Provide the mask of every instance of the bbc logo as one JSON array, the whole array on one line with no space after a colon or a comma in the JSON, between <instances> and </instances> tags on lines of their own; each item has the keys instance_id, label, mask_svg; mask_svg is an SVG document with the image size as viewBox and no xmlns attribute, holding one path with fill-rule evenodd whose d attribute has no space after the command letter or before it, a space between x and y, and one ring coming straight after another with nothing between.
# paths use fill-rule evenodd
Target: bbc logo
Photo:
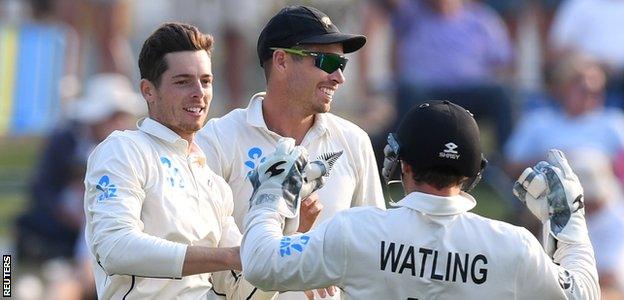
<instances>
[{"instance_id":1,"label":"bbc logo","mask_svg":"<svg viewBox=\"0 0 624 300\"><path fill-rule=\"evenodd\" d=\"M3 297L11 297L11 255L3 255Z\"/></svg>"}]
</instances>

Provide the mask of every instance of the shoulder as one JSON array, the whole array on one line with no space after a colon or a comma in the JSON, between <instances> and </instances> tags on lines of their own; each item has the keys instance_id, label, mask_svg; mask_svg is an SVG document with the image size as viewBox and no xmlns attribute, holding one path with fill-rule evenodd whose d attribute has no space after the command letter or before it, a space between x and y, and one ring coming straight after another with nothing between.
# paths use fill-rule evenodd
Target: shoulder
<instances>
[{"instance_id":1,"label":"shoulder","mask_svg":"<svg viewBox=\"0 0 624 300\"><path fill-rule=\"evenodd\" d=\"M533 237L527 229L523 227L517 226L501 221L492 219L475 214L476 213L467 212L463 216L470 221L475 227L479 229L482 235L489 236L490 238L501 242L507 240L514 243L523 242L529 237Z\"/></svg>"},{"instance_id":2,"label":"shoulder","mask_svg":"<svg viewBox=\"0 0 624 300\"><path fill-rule=\"evenodd\" d=\"M614 122L624 122L624 111L623 113L620 109L614 108L605 108L602 115L606 117L609 121L610 120Z\"/></svg>"},{"instance_id":3,"label":"shoulder","mask_svg":"<svg viewBox=\"0 0 624 300\"><path fill-rule=\"evenodd\" d=\"M126 149L136 147L138 143L144 142L142 137L143 133L137 130L127 130L125 131L115 131L112 133L103 141L95 148L94 152L99 151L103 149Z\"/></svg>"},{"instance_id":4,"label":"shoulder","mask_svg":"<svg viewBox=\"0 0 624 300\"><path fill-rule=\"evenodd\" d=\"M89 161L103 158L112 159L110 158L119 159L133 157L142 157L145 152L145 148L150 146L150 142L147 138L146 134L138 130L128 130L124 131L115 131L109 135L106 139L96 146L92 152Z\"/></svg>"},{"instance_id":5,"label":"shoulder","mask_svg":"<svg viewBox=\"0 0 624 300\"><path fill-rule=\"evenodd\" d=\"M340 132L351 139L352 138L367 140L371 140L368 135L362 128L350 121L338 116L331 113L324 113L326 119L328 127L331 132Z\"/></svg>"},{"instance_id":6,"label":"shoulder","mask_svg":"<svg viewBox=\"0 0 624 300\"><path fill-rule=\"evenodd\" d=\"M213 118L210 119L202 130L209 129L221 131L236 129L231 127L234 125L246 124L247 109L238 108L233 110L221 117Z\"/></svg>"},{"instance_id":7,"label":"shoulder","mask_svg":"<svg viewBox=\"0 0 624 300\"><path fill-rule=\"evenodd\" d=\"M230 138L235 138L243 131L247 129L246 113L246 109L240 109L240 108L229 112L229 113L221 117L210 119L202 129L197 134L197 140L201 146L205 141L217 141L222 142Z\"/></svg>"},{"instance_id":8,"label":"shoulder","mask_svg":"<svg viewBox=\"0 0 624 300\"><path fill-rule=\"evenodd\" d=\"M349 223L358 222L367 222L371 221L375 219L383 218L387 215L390 210L386 210L375 206L359 206L357 207L353 207L339 212L335 215L334 219L339 219L343 221Z\"/></svg>"}]
</instances>

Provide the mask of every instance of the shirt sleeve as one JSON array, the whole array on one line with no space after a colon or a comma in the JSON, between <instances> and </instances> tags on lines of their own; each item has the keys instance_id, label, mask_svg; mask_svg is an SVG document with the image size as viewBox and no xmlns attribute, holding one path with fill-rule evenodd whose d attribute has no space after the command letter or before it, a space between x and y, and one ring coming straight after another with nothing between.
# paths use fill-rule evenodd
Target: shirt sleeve
<instances>
[{"instance_id":1,"label":"shirt sleeve","mask_svg":"<svg viewBox=\"0 0 624 300\"><path fill-rule=\"evenodd\" d=\"M358 157L356 161L358 175L356 179L357 182L354 194L352 200L351 207L362 206L375 206L384 209L386 208L383 192L377 165L371 142L366 133L363 133L365 136L357 147L358 151L355 152Z\"/></svg>"},{"instance_id":2,"label":"shirt sleeve","mask_svg":"<svg viewBox=\"0 0 624 300\"><path fill-rule=\"evenodd\" d=\"M272 299L278 294L274 292L265 292L256 288L252 285L238 272L229 269L228 271L214 272L211 277L211 281L213 285L213 289L216 294L227 299L248 299L257 300ZM219 247L235 247L240 245L242 235L232 216L233 210L233 206L232 193L229 186L220 178L218 178L218 187L221 192L222 206L219 210L221 214L221 230L222 234L219 243Z\"/></svg>"},{"instance_id":3,"label":"shirt sleeve","mask_svg":"<svg viewBox=\"0 0 624 300\"><path fill-rule=\"evenodd\" d=\"M108 275L116 274L166 278L181 278L183 262L186 254L186 245L173 242L144 233L141 217L142 204L146 196L144 189L148 169L138 148L134 142L117 134L110 137L94 150L89 159L85 181L85 194L86 236L89 247L97 262Z\"/></svg>"},{"instance_id":4,"label":"shirt sleeve","mask_svg":"<svg viewBox=\"0 0 624 300\"><path fill-rule=\"evenodd\" d=\"M539 243L528 231L524 230L522 234L523 243L518 265L518 274L515 280L515 291L518 299L600 299L600 289L598 283L598 278L592 246L589 242L580 244L564 244L560 242L554 256L554 261L544 252L542 247Z\"/></svg>"},{"instance_id":5,"label":"shirt sleeve","mask_svg":"<svg viewBox=\"0 0 624 300\"><path fill-rule=\"evenodd\" d=\"M304 234L298 234L290 236L283 236L281 226L282 219L278 213L267 208L259 208L250 211L246 218L246 229L241 247L241 256L244 277L252 284L263 290L282 291L296 291L320 288L332 285L343 286L343 279L347 269L347 242L342 232L343 220L341 213L310 231Z\"/></svg>"}]
</instances>

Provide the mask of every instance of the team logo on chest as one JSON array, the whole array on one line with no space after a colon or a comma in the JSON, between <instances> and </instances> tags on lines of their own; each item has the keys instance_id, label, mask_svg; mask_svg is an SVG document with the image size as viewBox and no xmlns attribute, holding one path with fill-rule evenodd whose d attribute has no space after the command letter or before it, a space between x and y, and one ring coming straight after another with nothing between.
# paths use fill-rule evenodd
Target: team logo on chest
<instances>
[{"instance_id":1,"label":"team logo on chest","mask_svg":"<svg viewBox=\"0 0 624 300\"><path fill-rule=\"evenodd\" d=\"M251 173L260 163L264 162L265 158L264 156L263 158L263 151L258 147L254 146L247 151L247 156L248 160L245 161L244 164L248 170L246 177L249 178L249 177Z\"/></svg>"},{"instance_id":2,"label":"team logo on chest","mask_svg":"<svg viewBox=\"0 0 624 300\"><path fill-rule=\"evenodd\" d=\"M174 165L169 158L163 156L160 159L161 164L165 167L165 182L172 187L183 188L185 187L185 182L179 168Z\"/></svg>"}]
</instances>

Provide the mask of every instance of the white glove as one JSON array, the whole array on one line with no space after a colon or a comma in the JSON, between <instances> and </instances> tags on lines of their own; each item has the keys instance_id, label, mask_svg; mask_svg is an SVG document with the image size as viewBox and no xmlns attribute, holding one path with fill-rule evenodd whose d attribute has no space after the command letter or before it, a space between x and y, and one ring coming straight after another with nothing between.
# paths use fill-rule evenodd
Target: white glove
<instances>
[{"instance_id":1,"label":"white glove","mask_svg":"<svg viewBox=\"0 0 624 300\"><path fill-rule=\"evenodd\" d=\"M286 218L296 218L299 212L301 200L320 188L325 183L323 178L324 172L320 172L312 176L306 176L304 171L308 165L307 156L307 150L300 146L295 146L295 140L291 138L281 138L276 145L276 151L267 157L250 175L250 179L254 190L250 199L250 210L262 207L267 207L279 213Z\"/></svg>"},{"instance_id":2,"label":"white glove","mask_svg":"<svg viewBox=\"0 0 624 300\"><path fill-rule=\"evenodd\" d=\"M588 242L588 235L584 215L583 189L577 177L573 172L562 152L552 148L548 153L548 162L539 162L535 167L525 169L514 185L513 191L514 195L524 202L534 215L542 221L549 234L559 241L571 244ZM548 253L552 251L551 246L546 243L545 247Z\"/></svg>"}]
</instances>

